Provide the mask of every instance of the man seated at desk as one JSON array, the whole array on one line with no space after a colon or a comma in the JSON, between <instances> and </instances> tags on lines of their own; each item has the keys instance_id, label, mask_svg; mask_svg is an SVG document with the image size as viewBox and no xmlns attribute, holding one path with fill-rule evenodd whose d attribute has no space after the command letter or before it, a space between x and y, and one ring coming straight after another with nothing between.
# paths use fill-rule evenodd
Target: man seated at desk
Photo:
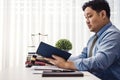
<instances>
[{"instance_id":1,"label":"man seated at desk","mask_svg":"<svg viewBox=\"0 0 120 80\"><path fill-rule=\"evenodd\" d=\"M95 33L89 40L86 47L83 50L81 54L76 57L72 57L67 61L66 61L62 58L54 55L52 56L54 59L47 58L45 59L49 61L53 64L61 68L69 69L73 70L88 71L92 73L97 76L103 80L120 80L120 31L114 26L110 20L110 8L108 2L105 0L90 0L84 4L82 8L84 12L84 15L86 19L86 22L90 31Z\"/></svg>"}]
</instances>

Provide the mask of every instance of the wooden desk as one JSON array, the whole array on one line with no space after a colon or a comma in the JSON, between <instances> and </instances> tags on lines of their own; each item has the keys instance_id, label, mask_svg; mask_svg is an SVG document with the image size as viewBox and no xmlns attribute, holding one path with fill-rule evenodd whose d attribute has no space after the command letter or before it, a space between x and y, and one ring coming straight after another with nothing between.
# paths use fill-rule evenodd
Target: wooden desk
<instances>
[{"instance_id":1,"label":"wooden desk","mask_svg":"<svg viewBox=\"0 0 120 80\"><path fill-rule=\"evenodd\" d=\"M33 70L32 70L29 68L13 68L15 69L10 69L2 71L0 71L0 80L64 80L62 79L67 80L101 80L90 73L88 72L82 72L84 73L84 77L68 77L70 76L66 77L42 77L41 74L33 74Z\"/></svg>"}]
</instances>

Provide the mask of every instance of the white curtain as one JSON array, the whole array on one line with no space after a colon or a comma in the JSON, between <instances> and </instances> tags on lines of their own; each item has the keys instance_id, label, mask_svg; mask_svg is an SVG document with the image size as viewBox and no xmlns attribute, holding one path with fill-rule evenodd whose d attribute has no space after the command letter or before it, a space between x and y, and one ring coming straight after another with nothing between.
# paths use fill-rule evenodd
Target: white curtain
<instances>
[{"instance_id":1,"label":"white curtain","mask_svg":"<svg viewBox=\"0 0 120 80\"><path fill-rule=\"evenodd\" d=\"M0 70L4 70L4 69L13 67L17 66L21 67L25 67L25 63L26 57L28 53L31 49L31 46L37 46L31 51L36 51L40 41L43 41L54 46L56 41L62 38L64 38L68 39L72 42L73 46L73 48L70 52L74 55L76 55L80 53L85 45L91 34L88 29L86 25L83 12L81 8L84 2L89 0L86 0L39 0L0 0ZM116 26L120 29L119 18L120 20L120 5L119 7L120 1L118 0L107 0L110 2L112 10L112 15L111 19ZM46 36L38 35L40 34L38 33L48 35Z\"/></svg>"}]
</instances>

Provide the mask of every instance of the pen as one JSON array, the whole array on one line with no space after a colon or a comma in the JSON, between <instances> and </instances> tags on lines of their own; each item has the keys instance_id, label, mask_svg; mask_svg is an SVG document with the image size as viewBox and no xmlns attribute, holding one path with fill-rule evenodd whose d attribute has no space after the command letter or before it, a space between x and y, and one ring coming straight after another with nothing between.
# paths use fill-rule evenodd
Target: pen
<instances>
[{"instance_id":1,"label":"pen","mask_svg":"<svg viewBox=\"0 0 120 80\"><path fill-rule=\"evenodd\" d=\"M73 70L52 70L52 72L76 72Z\"/></svg>"}]
</instances>

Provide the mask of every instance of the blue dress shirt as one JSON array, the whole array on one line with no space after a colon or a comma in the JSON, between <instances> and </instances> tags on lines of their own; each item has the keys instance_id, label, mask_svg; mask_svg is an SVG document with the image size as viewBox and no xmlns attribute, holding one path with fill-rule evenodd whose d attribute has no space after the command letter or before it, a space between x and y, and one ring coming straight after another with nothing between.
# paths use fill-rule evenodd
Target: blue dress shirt
<instances>
[{"instance_id":1,"label":"blue dress shirt","mask_svg":"<svg viewBox=\"0 0 120 80\"><path fill-rule=\"evenodd\" d=\"M91 57L89 57L89 52L92 42L94 38L94 35L90 38L87 44L87 47L85 47L80 55L75 57L70 57L69 61L70 60L71 60L75 63L74 64L78 70L83 71L88 71L94 74L103 80L120 80L120 32L110 21L110 23L106 25L98 32L97 31L98 38L94 46L92 53L93 56Z\"/></svg>"}]
</instances>

